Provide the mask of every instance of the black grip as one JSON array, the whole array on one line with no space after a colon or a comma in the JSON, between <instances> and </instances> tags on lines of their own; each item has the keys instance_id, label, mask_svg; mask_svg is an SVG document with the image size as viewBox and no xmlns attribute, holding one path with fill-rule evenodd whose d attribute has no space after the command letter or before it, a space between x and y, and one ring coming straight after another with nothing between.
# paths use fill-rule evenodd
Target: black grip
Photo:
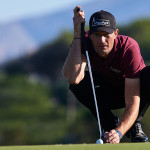
<instances>
[{"instance_id":1,"label":"black grip","mask_svg":"<svg viewBox=\"0 0 150 150\"><path fill-rule=\"evenodd\" d=\"M83 23L81 23L81 32L82 38L85 34L84 27L86 25ZM81 11L81 9L79 8L77 8L77 12Z\"/></svg>"},{"instance_id":2,"label":"black grip","mask_svg":"<svg viewBox=\"0 0 150 150\"><path fill-rule=\"evenodd\" d=\"M83 46L85 51L87 51L87 45L85 35L84 26L85 28L85 23L81 23L81 38L83 42ZM81 11L81 9L79 8L77 8L77 12Z\"/></svg>"},{"instance_id":3,"label":"black grip","mask_svg":"<svg viewBox=\"0 0 150 150\"><path fill-rule=\"evenodd\" d=\"M84 31L84 23L81 23L81 34L82 34L86 33ZM79 8L77 8L77 12L81 11L81 9Z\"/></svg>"},{"instance_id":4,"label":"black grip","mask_svg":"<svg viewBox=\"0 0 150 150\"><path fill-rule=\"evenodd\" d=\"M78 12L82 9L79 8L77 8L77 12Z\"/></svg>"}]
</instances>

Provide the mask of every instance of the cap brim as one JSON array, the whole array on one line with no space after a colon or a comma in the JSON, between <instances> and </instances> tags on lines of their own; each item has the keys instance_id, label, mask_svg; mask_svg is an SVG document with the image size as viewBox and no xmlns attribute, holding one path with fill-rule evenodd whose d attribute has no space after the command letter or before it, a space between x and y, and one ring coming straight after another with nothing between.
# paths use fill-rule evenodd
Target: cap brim
<instances>
[{"instance_id":1,"label":"cap brim","mask_svg":"<svg viewBox=\"0 0 150 150\"><path fill-rule=\"evenodd\" d=\"M115 29L103 27L95 27L97 28L93 28L93 29L89 31L90 33L91 34L95 32L104 31L111 34L112 33L116 30Z\"/></svg>"}]
</instances>

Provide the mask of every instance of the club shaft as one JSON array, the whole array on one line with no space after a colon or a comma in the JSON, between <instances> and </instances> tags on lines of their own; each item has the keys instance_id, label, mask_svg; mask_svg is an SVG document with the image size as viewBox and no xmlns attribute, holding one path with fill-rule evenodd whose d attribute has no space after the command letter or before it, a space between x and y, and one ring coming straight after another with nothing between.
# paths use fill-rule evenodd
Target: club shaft
<instances>
[{"instance_id":1,"label":"club shaft","mask_svg":"<svg viewBox=\"0 0 150 150\"><path fill-rule=\"evenodd\" d=\"M95 91L94 83L91 69L90 61L88 53L86 39L85 38L84 25L86 24L82 23L81 24L81 36L83 41L84 47L85 50L88 63L89 72L91 81L92 87L94 98L96 110L98 123L99 128L100 138L101 140L102 134L101 127L99 114L97 102ZM77 11L78 13L80 10L80 8L78 8Z\"/></svg>"},{"instance_id":2,"label":"club shaft","mask_svg":"<svg viewBox=\"0 0 150 150\"><path fill-rule=\"evenodd\" d=\"M91 81L92 87L94 98L96 110L98 123L99 128L100 138L101 140L102 134L101 127L99 113L98 108L97 101L96 97L94 84L93 77L91 69L90 61L87 49L86 51L86 54L88 65L90 77Z\"/></svg>"}]
</instances>

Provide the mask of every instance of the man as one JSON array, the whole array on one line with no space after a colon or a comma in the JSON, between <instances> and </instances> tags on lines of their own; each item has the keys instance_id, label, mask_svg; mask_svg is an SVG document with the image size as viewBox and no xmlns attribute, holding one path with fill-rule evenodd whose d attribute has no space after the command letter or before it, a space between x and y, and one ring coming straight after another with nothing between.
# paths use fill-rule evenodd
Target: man
<instances>
[{"instance_id":1,"label":"man","mask_svg":"<svg viewBox=\"0 0 150 150\"><path fill-rule=\"evenodd\" d=\"M121 138L128 132L131 137L132 142L144 142L148 141L148 138L142 130L141 126L140 121L145 112L149 106L149 101L150 95L147 91L148 87L147 79L150 74L150 69L145 66L143 59L141 55L139 47L136 41L129 37L128 36L118 35L118 29L116 29L116 22L114 17L111 13L104 11L100 11L93 14L90 19L89 24L90 29L86 36L87 43L88 49L94 81L100 118L102 127L105 131L104 136L105 142L110 143L119 143ZM63 68L63 73L70 85L70 89L79 101L89 109L96 118L96 113L92 90L89 74L85 70L87 62L83 47L81 36L81 23L85 23L84 15L84 11L77 12L81 7L77 6L74 10L74 16L73 20L74 24L74 38L71 46L70 51ZM116 117L110 110L125 108L120 118Z\"/></svg>"}]
</instances>

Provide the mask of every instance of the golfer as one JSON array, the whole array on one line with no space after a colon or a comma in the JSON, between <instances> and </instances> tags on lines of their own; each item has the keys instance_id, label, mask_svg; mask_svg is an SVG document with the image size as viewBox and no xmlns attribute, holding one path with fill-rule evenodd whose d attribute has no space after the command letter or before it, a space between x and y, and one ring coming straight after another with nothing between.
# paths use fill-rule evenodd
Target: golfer
<instances>
[{"instance_id":1,"label":"golfer","mask_svg":"<svg viewBox=\"0 0 150 150\"><path fill-rule=\"evenodd\" d=\"M114 16L110 13L102 10L95 13L91 16L89 23L89 31L85 33L90 60L93 77L95 88L101 123L101 125L104 130L104 141L107 143L119 143L121 138L125 135L130 136L132 142L147 142L148 138L142 129L140 121L145 113L149 106L150 92L148 91L150 82L150 68L145 66L143 59L141 55L139 46L135 40L130 37L123 35L119 35L116 26L116 21ZM87 61L81 37L81 23L85 23L84 12L83 10L78 12L77 10L82 8L78 5L74 10L74 16L73 20L74 26L74 38L71 45L69 53L64 65L63 70L63 74L70 84L69 88L80 102L90 110L96 118L96 113L94 100L90 78L89 73L86 68L87 64ZM112 110L119 109L124 108L123 112L119 118L112 113Z\"/></svg>"}]
</instances>

